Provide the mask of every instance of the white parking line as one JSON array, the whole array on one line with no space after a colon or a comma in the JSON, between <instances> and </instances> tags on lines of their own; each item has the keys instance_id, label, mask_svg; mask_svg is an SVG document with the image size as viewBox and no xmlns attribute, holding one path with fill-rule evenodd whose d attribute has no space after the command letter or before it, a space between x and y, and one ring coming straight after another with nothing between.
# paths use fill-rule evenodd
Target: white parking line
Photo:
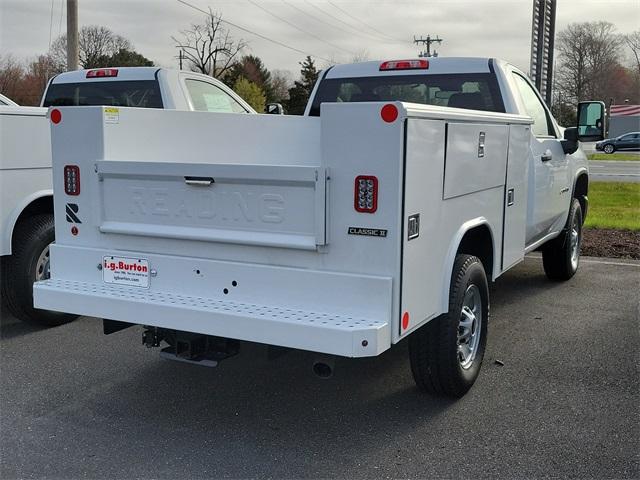
<instances>
[{"instance_id":1,"label":"white parking line","mask_svg":"<svg viewBox=\"0 0 640 480\"><path fill-rule=\"evenodd\" d=\"M581 263L587 263L609 265L616 265L636 267L640 268L640 262L636 263L631 263L620 261L614 261L600 260L591 258L587 258L581 257L580 260ZM541 259L541 253L537 253L535 254L529 254L525 256L528 258L532 258Z\"/></svg>"}]
</instances>

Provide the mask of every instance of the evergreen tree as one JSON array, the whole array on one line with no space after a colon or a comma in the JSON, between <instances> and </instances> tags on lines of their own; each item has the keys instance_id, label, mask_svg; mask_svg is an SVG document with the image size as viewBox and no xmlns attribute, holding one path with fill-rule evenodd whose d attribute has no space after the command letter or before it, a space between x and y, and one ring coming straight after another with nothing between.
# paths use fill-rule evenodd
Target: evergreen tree
<instances>
[{"instance_id":1,"label":"evergreen tree","mask_svg":"<svg viewBox=\"0 0 640 480\"><path fill-rule=\"evenodd\" d=\"M240 96L259 113L264 113L266 102L264 93L260 86L255 83L250 81L243 77L240 77L233 86L233 90Z\"/></svg>"},{"instance_id":2,"label":"evergreen tree","mask_svg":"<svg viewBox=\"0 0 640 480\"><path fill-rule=\"evenodd\" d=\"M297 115L302 115L317 79L319 72L316 68L313 59L308 55L305 60L300 63L301 67L301 75L299 80L294 82L294 86L289 89L289 100L287 101L286 108L288 114Z\"/></svg>"},{"instance_id":3,"label":"evergreen tree","mask_svg":"<svg viewBox=\"0 0 640 480\"><path fill-rule=\"evenodd\" d=\"M254 55L246 55L233 65L229 72L224 79L228 85L235 85L238 80L242 77L255 84L263 91L266 98L267 103L275 102L274 94L271 82L271 74L265 66L260 58Z\"/></svg>"},{"instance_id":4,"label":"evergreen tree","mask_svg":"<svg viewBox=\"0 0 640 480\"><path fill-rule=\"evenodd\" d=\"M111 55L104 55L97 58L91 68L110 67L125 67L148 66L154 66L154 62L135 51L125 49L121 49Z\"/></svg>"}]
</instances>

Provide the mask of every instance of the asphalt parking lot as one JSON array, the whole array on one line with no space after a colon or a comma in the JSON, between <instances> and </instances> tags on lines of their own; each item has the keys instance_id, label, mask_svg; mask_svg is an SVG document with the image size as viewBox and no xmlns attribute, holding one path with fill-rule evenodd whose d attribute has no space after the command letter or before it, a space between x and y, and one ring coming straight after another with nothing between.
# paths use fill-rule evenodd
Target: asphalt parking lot
<instances>
[{"instance_id":1,"label":"asphalt parking lot","mask_svg":"<svg viewBox=\"0 0 640 480\"><path fill-rule=\"evenodd\" d=\"M621 262L586 259L574 280L559 285L545 280L539 258L528 258L525 263L502 277L492 291L492 313L487 351L480 378L468 395L459 401L432 398L418 392L411 377L404 343L375 359L338 360L335 377L325 382L310 375L313 353L294 352L269 362L264 347L249 344L239 356L212 370L163 360L140 345L140 330L136 327L104 338L100 322L86 317L62 327L45 330L29 327L2 313L0 349L0 478L259 478L521 477L640 478L639 309L640 262Z\"/></svg>"}]
</instances>

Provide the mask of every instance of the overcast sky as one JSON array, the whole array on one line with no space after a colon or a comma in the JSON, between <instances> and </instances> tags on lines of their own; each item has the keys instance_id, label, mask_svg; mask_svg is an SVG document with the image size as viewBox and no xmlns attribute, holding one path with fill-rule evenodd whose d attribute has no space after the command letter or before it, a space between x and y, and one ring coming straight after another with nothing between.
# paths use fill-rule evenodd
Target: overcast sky
<instances>
[{"instance_id":1,"label":"overcast sky","mask_svg":"<svg viewBox=\"0 0 640 480\"><path fill-rule=\"evenodd\" d=\"M484 56L504 58L528 72L529 59L532 0L425 0L421 1L295 0L238 0L234 1L186 0L204 11L210 7L223 14L223 19L318 58L318 66L327 64L323 58L341 62L350 62L355 53L366 51L369 59L388 59L415 56L420 48L411 43L414 35L439 35L444 41L436 49L444 56ZM100 24L131 40L138 51L162 66L177 66L176 51L171 36L202 18L202 13L175 0L79 0L79 25ZM50 39L66 31L65 0L0 0L0 53L27 59L48 50ZM640 29L640 0L558 0L557 32L569 23L600 20L612 22L621 34ZM261 57L269 69L289 69L296 74L304 54L275 44L234 27L229 27L234 38L241 38L249 43L247 51Z\"/></svg>"}]
</instances>

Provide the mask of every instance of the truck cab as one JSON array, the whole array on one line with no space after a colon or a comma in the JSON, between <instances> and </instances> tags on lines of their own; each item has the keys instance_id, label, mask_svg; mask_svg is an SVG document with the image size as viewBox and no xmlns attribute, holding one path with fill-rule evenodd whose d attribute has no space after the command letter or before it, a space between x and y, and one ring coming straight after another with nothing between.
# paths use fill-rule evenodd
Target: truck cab
<instances>
[{"instance_id":1,"label":"truck cab","mask_svg":"<svg viewBox=\"0 0 640 480\"><path fill-rule=\"evenodd\" d=\"M257 113L245 101L222 82L210 76L192 72L154 67L119 67L72 71L60 74L50 80L40 105L47 108L54 106L82 106L99 105L180 110L237 113Z\"/></svg>"}]
</instances>

